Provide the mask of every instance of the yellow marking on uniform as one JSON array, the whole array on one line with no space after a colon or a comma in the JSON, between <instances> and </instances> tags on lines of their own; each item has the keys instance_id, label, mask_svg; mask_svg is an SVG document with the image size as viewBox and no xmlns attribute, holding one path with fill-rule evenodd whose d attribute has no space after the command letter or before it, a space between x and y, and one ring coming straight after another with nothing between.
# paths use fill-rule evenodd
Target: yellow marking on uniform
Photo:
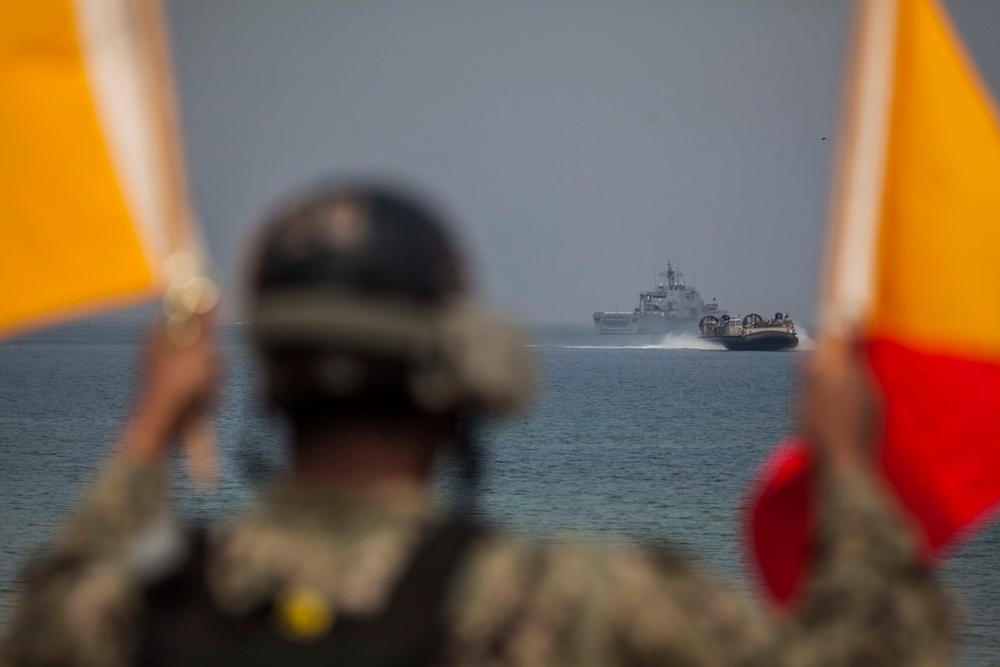
<instances>
[{"instance_id":1,"label":"yellow marking on uniform","mask_svg":"<svg viewBox=\"0 0 1000 667\"><path fill-rule=\"evenodd\" d=\"M335 615L333 606L327 598L315 590L303 587L292 587L282 592L275 600L274 608L275 618L281 631L292 639L303 641L314 640L326 634L334 623Z\"/></svg>"}]
</instances>

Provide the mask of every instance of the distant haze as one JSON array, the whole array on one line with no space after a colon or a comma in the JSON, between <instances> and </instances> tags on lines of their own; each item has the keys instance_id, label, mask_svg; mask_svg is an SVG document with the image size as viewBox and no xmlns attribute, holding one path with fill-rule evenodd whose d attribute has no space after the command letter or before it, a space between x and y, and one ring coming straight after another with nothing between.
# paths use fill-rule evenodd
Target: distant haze
<instances>
[{"instance_id":1,"label":"distant haze","mask_svg":"<svg viewBox=\"0 0 1000 667\"><path fill-rule=\"evenodd\" d=\"M273 197L325 175L387 175L435 194L458 221L472 252L483 291L523 319L535 322L589 322L592 310L631 307L669 259L678 260L689 282L733 312L788 310L805 323L811 319L831 157L835 149L837 102L849 4L823 0L521 1L168 0L195 198L213 253L233 284L253 221ZM1000 92L1000 1L952 0L948 5L992 90Z\"/></svg>"}]
</instances>

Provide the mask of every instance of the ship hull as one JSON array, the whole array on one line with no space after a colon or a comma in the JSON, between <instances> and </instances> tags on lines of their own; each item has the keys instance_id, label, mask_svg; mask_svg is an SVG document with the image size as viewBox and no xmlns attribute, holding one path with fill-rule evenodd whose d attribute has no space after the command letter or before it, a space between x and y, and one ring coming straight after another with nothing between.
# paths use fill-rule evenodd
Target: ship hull
<instances>
[{"instance_id":1,"label":"ship hull","mask_svg":"<svg viewBox=\"0 0 1000 667\"><path fill-rule=\"evenodd\" d=\"M734 351L780 351L794 349L800 343L795 333L780 331L759 331L737 336L727 336L715 338L705 338L709 340L714 340L722 344L726 349Z\"/></svg>"},{"instance_id":2,"label":"ship hull","mask_svg":"<svg viewBox=\"0 0 1000 667\"><path fill-rule=\"evenodd\" d=\"M594 314L594 322L596 331L600 334L611 335L663 335L675 333L697 333L697 320L687 318L669 317L664 315L635 313L603 313L599 312Z\"/></svg>"}]
</instances>

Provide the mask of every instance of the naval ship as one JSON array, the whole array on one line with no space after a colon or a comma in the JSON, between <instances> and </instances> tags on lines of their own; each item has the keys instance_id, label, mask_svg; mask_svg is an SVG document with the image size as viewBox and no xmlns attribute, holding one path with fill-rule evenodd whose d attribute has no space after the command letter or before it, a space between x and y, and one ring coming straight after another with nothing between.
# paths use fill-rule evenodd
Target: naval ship
<instances>
[{"instance_id":1,"label":"naval ship","mask_svg":"<svg viewBox=\"0 0 1000 667\"><path fill-rule=\"evenodd\" d=\"M640 293L639 306L630 312L594 312L593 317L596 330L601 334L663 334L685 332L695 332L698 322L706 316L723 317L725 313L714 300L706 305L697 289L685 283L683 274L673 269L672 263L668 262L667 270L657 275L666 281L658 283L655 289Z\"/></svg>"},{"instance_id":2,"label":"naval ship","mask_svg":"<svg viewBox=\"0 0 1000 667\"><path fill-rule=\"evenodd\" d=\"M734 319L725 314L720 318L713 316L705 316L699 323L700 337L706 340L721 343L727 350L742 351L775 351L793 349L799 342L794 323L787 313L777 312L773 319L766 319L754 313L740 319Z\"/></svg>"}]
</instances>

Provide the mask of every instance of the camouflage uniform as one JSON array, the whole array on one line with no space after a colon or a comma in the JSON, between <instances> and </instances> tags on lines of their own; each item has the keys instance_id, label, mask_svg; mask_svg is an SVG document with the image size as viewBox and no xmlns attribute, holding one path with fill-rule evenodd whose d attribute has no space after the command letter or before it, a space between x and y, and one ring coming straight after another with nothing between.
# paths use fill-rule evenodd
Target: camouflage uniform
<instances>
[{"instance_id":1,"label":"camouflage uniform","mask_svg":"<svg viewBox=\"0 0 1000 667\"><path fill-rule=\"evenodd\" d=\"M811 665L941 665L949 661L950 637L947 608L928 571L917 564L914 547L874 483L860 475L853 480L826 481L822 492L817 561L812 581L794 617L750 612L741 599L686 559L625 544L595 547L561 543L544 545L497 534L476 543L453 580L445 607L450 626L449 665ZM306 590L321 598L334 619L338 610L361 614L378 612L427 524L440 518L418 490L388 488L357 495L288 485L266 496L258 510L210 535L209 586L218 606L235 613L290 590ZM128 666L136 641L136 621L141 605L139 582L171 548L164 471L117 462L110 465L56 549L57 558L28 579L9 636L0 648L0 666L45 665Z\"/></svg>"}]
</instances>

